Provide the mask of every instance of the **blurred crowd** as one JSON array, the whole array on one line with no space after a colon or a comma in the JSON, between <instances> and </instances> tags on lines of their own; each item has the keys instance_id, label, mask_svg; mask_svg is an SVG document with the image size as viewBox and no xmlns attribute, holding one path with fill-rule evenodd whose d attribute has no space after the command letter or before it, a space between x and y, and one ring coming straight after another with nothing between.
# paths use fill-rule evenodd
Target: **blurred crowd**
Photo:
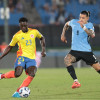
<instances>
[{"instance_id":1,"label":"blurred crowd","mask_svg":"<svg viewBox=\"0 0 100 100\"><path fill-rule=\"evenodd\" d=\"M9 45L5 42L2 42L0 45L0 54L4 52L5 48Z\"/></svg>"},{"instance_id":2,"label":"blurred crowd","mask_svg":"<svg viewBox=\"0 0 100 100\"><path fill-rule=\"evenodd\" d=\"M81 8L82 6L86 6L85 7L84 11L85 10L88 9L88 5L89 5L92 12L93 14L94 9L98 9L97 8L93 8L94 6L96 7L97 5L96 6L98 0L43 0L41 3L41 0L33 0L34 3L36 8L40 15L43 23L46 24L63 24L68 20L70 20L77 17L77 15L75 14L78 14L78 16L81 9L84 10ZM79 4L81 6L80 8L78 8ZM98 15L93 15L93 17L97 16ZM77 12L79 13L75 13L76 12ZM99 18L100 20L100 15Z\"/></svg>"},{"instance_id":3,"label":"blurred crowd","mask_svg":"<svg viewBox=\"0 0 100 100\"><path fill-rule=\"evenodd\" d=\"M11 13L13 13L22 12L23 8L23 6L21 2L21 0L7 0L7 4L9 8ZM3 6L4 2L3 4L3 0L0 0L0 5Z\"/></svg>"},{"instance_id":4,"label":"blurred crowd","mask_svg":"<svg viewBox=\"0 0 100 100\"><path fill-rule=\"evenodd\" d=\"M89 5L87 4L92 4L92 5L97 3L97 0L79 0L79 3L82 4L86 4Z\"/></svg>"},{"instance_id":5,"label":"blurred crowd","mask_svg":"<svg viewBox=\"0 0 100 100\"><path fill-rule=\"evenodd\" d=\"M68 12L65 10L65 6L70 3L70 0L43 0L43 2L42 3L38 5L39 4L36 4L37 1L35 0L32 1L35 3L35 6L37 9L41 17L43 23L46 24L61 24L66 23L64 22L70 19L74 18L74 16L70 13L69 15Z\"/></svg>"},{"instance_id":6,"label":"blurred crowd","mask_svg":"<svg viewBox=\"0 0 100 100\"><path fill-rule=\"evenodd\" d=\"M33 6L37 11L40 16L41 20L43 24L64 24L65 22L74 18L78 18L79 12L82 10L90 10L91 13L92 11L92 16L91 20L98 24L100 19L100 7L99 3L100 5L100 0L24 0L27 3L31 2L31 6ZM21 2L22 0L7 0L8 4L9 9L10 7L10 12L12 13L16 13L23 12L23 7L24 9L22 2ZM3 0L0 0L0 5L2 5Z\"/></svg>"}]
</instances>

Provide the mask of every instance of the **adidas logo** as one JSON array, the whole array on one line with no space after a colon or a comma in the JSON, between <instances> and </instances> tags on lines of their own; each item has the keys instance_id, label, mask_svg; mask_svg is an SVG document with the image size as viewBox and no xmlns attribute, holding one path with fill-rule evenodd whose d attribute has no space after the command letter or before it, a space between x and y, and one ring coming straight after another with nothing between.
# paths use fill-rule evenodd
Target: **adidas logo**
<instances>
[{"instance_id":1,"label":"adidas logo","mask_svg":"<svg viewBox=\"0 0 100 100\"><path fill-rule=\"evenodd\" d=\"M23 40L25 38L23 37L20 39Z\"/></svg>"}]
</instances>

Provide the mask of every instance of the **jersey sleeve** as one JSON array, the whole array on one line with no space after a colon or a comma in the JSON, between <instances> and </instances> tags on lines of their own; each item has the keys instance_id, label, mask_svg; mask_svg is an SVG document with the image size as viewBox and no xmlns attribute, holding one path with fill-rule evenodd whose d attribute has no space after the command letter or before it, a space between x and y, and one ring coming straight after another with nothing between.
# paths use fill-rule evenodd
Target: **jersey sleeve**
<instances>
[{"instance_id":1,"label":"jersey sleeve","mask_svg":"<svg viewBox=\"0 0 100 100\"><path fill-rule=\"evenodd\" d=\"M37 34L36 37L40 39L40 38L44 36L37 30L36 33Z\"/></svg>"},{"instance_id":2,"label":"jersey sleeve","mask_svg":"<svg viewBox=\"0 0 100 100\"><path fill-rule=\"evenodd\" d=\"M17 37L18 36L14 35L9 45L11 46L15 46L18 41Z\"/></svg>"},{"instance_id":3,"label":"jersey sleeve","mask_svg":"<svg viewBox=\"0 0 100 100\"><path fill-rule=\"evenodd\" d=\"M69 21L69 26L72 26L73 24L74 19L73 19Z\"/></svg>"}]
</instances>

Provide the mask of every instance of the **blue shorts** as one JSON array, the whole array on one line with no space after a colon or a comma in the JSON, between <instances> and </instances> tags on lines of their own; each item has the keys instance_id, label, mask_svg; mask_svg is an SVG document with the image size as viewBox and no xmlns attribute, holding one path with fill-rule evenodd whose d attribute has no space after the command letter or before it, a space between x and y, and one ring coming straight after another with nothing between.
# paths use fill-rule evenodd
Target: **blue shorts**
<instances>
[{"instance_id":1,"label":"blue shorts","mask_svg":"<svg viewBox=\"0 0 100 100\"><path fill-rule=\"evenodd\" d=\"M35 66L36 68L36 63L35 59L30 59L26 57L20 56L16 59L16 61L14 65L15 69L17 66L22 66L24 70L25 69L26 69L31 66Z\"/></svg>"}]
</instances>

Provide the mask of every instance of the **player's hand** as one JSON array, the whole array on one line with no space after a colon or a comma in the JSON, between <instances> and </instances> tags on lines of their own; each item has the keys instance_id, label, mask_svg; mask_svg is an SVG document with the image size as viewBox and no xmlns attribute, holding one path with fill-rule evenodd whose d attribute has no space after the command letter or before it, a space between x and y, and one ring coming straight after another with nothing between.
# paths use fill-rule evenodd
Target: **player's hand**
<instances>
[{"instance_id":1,"label":"player's hand","mask_svg":"<svg viewBox=\"0 0 100 100\"><path fill-rule=\"evenodd\" d=\"M46 52L42 51L44 52L41 52L42 57L45 57L46 56Z\"/></svg>"},{"instance_id":2,"label":"player's hand","mask_svg":"<svg viewBox=\"0 0 100 100\"><path fill-rule=\"evenodd\" d=\"M67 43L66 37L63 35L61 35L61 41Z\"/></svg>"},{"instance_id":3,"label":"player's hand","mask_svg":"<svg viewBox=\"0 0 100 100\"><path fill-rule=\"evenodd\" d=\"M83 29L84 26L82 21L78 21L78 22Z\"/></svg>"}]
</instances>

